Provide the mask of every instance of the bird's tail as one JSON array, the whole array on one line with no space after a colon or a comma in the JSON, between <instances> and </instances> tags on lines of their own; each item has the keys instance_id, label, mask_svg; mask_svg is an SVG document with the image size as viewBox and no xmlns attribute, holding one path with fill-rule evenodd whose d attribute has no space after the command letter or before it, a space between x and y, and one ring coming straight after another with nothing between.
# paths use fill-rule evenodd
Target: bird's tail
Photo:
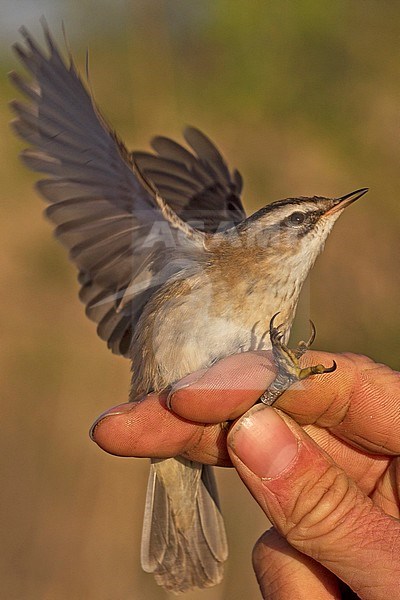
<instances>
[{"instance_id":1,"label":"bird's tail","mask_svg":"<svg viewBox=\"0 0 400 600\"><path fill-rule=\"evenodd\" d=\"M162 460L153 460L151 466L146 499L141 550L141 562L144 570L153 573L158 584L175 593L185 592L193 588L204 588L213 586L221 581L223 574L223 564L227 557L227 543L223 520L220 511L217 490L212 467L179 457Z\"/></svg>"}]
</instances>

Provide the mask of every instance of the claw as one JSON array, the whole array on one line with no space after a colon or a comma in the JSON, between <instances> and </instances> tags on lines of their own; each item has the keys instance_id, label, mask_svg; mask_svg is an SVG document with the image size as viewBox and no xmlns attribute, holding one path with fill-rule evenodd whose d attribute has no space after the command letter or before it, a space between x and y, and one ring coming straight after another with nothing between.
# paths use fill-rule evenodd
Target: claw
<instances>
[{"instance_id":1,"label":"claw","mask_svg":"<svg viewBox=\"0 0 400 600\"><path fill-rule=\"evenodd\" d=\"M274 330L278 329L282 326L280 325L279 324L276 328L274 325L274 323L276 318L280 313L280 311L279 311L272 316L269 327L270 333L272 335Z\"/></svg>"},{"instance_id":2,"label":"claw","mask_svg":"<svg viewBox=\"0 0 400 600\"><path fill-rule=\"evenodd\" d=\"M272 348L275 363L278 368L278 373L275 379L266 391L260 398L260 401L267 405L271 406L288 387L297 381L301 381L313 375L335 372L337 365L334 360L332 366L328 367L320 364L304 368L300 367L298 362L301 357L314 341L316 336L316 329L314 324L310 319L311 333L308 342L300 342L296 349L292 350L286 347L283 341L285 333L282 330L283 324L275 326L275 320L279 313L274 314L270 321L269 329Z\"/></svg>"},{"instance_id":3,"label":"claw","mask_svg":"<svg viewBox=\"0 0 400 600\"><path fill-rule=\"evenodd\" d=\"M281 313L277 312L273 316L270 321L269 328L270 337L273 347L276 345L282 345L283 343L284 335L285 335L283 331L282 332L283 323L278 324L280 325L275 326L275 321L276 317Z\"/></svg>"},{"instance_id":4,"label":"claw","mask_svg":"<svg viewBox=\"0 0 400 600\"><path fill-rule=\"evenodd\" d=\"M333 363L331 367L326 367L324 371L324 373L331 373L335 371L337 367L337 364L335 360L333 360Z\"/></svg>"},{"instance_id":5,"label":"claw","mask_svg":"<svg viewBox=\"0 0 400 600\"><path fill-rule=\"evenodd\" d=\"M327 373L331 373L335 371L338 366L334 360L331 367L326 367L321 364L315 365L301 369L298 374L298 379L301 380L305 379L313 375L318 375Z\"/></svg>"},{"instance_id":6,"label":"claw","mask_svg":"<svg viewBox=\"0 0 400 600\"><path fill-rule=\"evenodd\" d=\"M315 339L316 335L316 328L312 320L310 318L309 322L311 327L311 333L309 338L307 342L301 341L298 345L293 351L294 354L297 359L300 359L303 354L308 350L313 343Z\"/></svg>"},{"instance_id":7,"label":"claw","mask_svg":"<svg viewBox=\"0 0 400 600\"><path fill-rule=\"evenodd\" d=\"M315 325L311 319L309 321L311 328L311 334L307 342L306 343L307 347L310 347L313 343L315 341L316 333L316 329Z\"/></svg>"}]
</instances>

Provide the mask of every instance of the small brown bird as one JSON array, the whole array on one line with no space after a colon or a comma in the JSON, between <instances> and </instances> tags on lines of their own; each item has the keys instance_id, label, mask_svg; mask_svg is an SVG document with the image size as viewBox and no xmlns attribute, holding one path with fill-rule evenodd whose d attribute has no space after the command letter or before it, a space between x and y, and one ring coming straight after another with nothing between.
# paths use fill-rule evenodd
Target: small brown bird
<instances>
[{"instance_id":1,"label":"small brown bird","mask_svg":"<svg viewBox=\"0 0 400 600\"><path fill-rule=\"evenodd\" d=\"M80 294L89 318L96 321L98 334L113 352L132 359L131 401L136 401L149 392L162 390L189 373L208 366L224 356L246 350L271 348L271 341L264 331L270 320L273 349L278 362L286 365L286 384L280 376L262 400L272 403L289 381L326 370L320 366L302 372L295 361L309 345L304 343L293 353L286 346L301 287L334 224L344 208L368 191L364 188L340 198L291 198L271 203L247 219L241 201L242 179L237 170L231 172L216 147L197 129L187 128L184 134L189 150L164 136L152 140L153 153L131 153L106 124L71 59L64 62L44 21L47 54L42 51L25 28L20 29L26 43L14 45L18 56L33 77L31 84L14 72L9 76L30 103L13 102L15 131L34 148L23 152L22 159L33 170L47 173L49 177L38 182L37 189L49 203L46 214L56 227L55 232L79 270ZM221 581L227 546L212 468L179 457L152 461L147 494L142 543L142 565L145 570L154 573L158 583L175 592L211 586ZM281 325L275 328L272 318L279 311Z\"/></svg>"}]
</instances>

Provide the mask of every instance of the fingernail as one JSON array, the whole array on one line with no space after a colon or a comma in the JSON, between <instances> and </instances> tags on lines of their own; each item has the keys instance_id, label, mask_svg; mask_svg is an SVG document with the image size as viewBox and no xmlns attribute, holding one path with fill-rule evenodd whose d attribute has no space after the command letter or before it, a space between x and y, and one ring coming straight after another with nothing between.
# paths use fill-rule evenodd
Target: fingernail
<instances>
[{"instance_id":1,"label":"fingernail","mask_svg":"<svg viewBox=\"0 0 400 600\"><path fill-rule=\"evenodd\" d=\"M134 407L134 403L123 403L125 404L118 405L106 411L99 415L90 428L89 435L92 441L95 441L94 434L95 430L101 421L108 417L118 415L124 414L130 412Z\"/></svg>"},{"instance_id":2,"label":"fingernail","mask_svg":"<svg viewBox=\"0 0 400 600\"><path fill-rule=\"evenodd\" d=\"M172 405L173 395L180 390L185 389L191 386L200 380L205 373L206 373L207 369L202 369L188 375L180 380L173 384L170 390L166 400L166 405L168 410L172 410Z\"/></svg>"},{"instance_id":3,"label":"fingernail","mask_svg":"<svg viewBox=\"0 0 400 600\"><path fill-rule=\"evenodd\" d=\"M273 478L285 471L294 460L298 452L299 441L274 408L256 406L237 423L229 435L228 442L237 457L256 475L263 478Z\"/></svg>"}]
</instances>

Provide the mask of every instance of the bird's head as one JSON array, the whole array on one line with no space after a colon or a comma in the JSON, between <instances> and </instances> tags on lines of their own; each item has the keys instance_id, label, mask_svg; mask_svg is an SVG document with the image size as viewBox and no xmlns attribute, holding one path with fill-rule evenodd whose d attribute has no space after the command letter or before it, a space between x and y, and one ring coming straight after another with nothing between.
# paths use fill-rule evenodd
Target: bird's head
<instances>
[{"instance_id":1,"label":"bird's head","mask_svg":"<svg viewBox=\"0 0 400 600\"><path fill-rule=\"evenodd\" d=\"M296 272L300 280L304 280L318 255L322 251L325 242L334 224L344 209L367 192L369 188L362 188L339 198L311 197L291 198L269 204L242 222L236 229L241 246L247 246L249 255L260 262L260 268L264 262L269 273L273 269L284 271L290 270Z\"/></svg>"}]
</instances>

